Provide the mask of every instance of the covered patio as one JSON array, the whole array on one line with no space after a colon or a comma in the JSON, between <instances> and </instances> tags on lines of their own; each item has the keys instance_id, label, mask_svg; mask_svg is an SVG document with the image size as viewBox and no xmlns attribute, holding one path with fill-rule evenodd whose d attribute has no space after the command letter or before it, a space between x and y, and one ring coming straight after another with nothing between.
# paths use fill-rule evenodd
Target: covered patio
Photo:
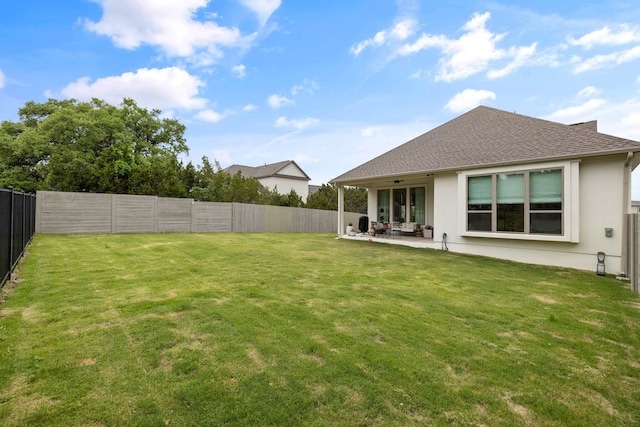
<instances>
[{"instance_id":1,"label":"covered patio","mask_svg":"<svg viewBox=\"0 0 640 427\"><path fill-rule=\"evenodd\" d=\"M434 242L433 238L415 237L417 236L406 234L397 234L381 236L380 235L372 236L366 233L358 233L352 236L345 234L340 236L341 239L361 241L368 241L372 243L378 243L396 245L418 248L434 248Z\"/></svg>"}]
</instances>

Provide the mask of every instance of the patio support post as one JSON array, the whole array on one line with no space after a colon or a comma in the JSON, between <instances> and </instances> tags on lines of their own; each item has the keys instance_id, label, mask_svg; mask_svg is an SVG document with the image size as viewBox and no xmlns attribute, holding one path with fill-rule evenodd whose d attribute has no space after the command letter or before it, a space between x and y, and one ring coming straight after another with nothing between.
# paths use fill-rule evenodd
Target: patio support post
<instances>
[{"instance_id":1,"label":"patio support post","mask_svg":"<svg viewBox=\"0 0 640 427\"><path fill-rule=\"evenodd\" d=\"M337 234L339 238L343 234L345 229L344 226L344 188L342 185L338 185L337 190L338 188L338 227Z\"/></svg>"}]
</instances>

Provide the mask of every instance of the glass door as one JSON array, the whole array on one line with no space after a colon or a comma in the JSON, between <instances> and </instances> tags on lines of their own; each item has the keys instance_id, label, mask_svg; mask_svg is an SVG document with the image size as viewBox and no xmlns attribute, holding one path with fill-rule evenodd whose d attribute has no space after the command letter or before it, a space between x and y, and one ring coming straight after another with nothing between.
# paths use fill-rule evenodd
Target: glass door
<instances>
[{"instance_id":1,"label":"glass door","mask_svg":"<svg viewBox=\"0 0 640 427\"><path fill-rule=\"evenodd\" d=\"M410 221L421 225L425 225L425 187L416 187L410 189Z\"/></svg>"},{"instance_id":2,"label":"glass door","mask_svg":"<svg viewBox=\"0 0 640 427\"><path fill-rule=\"evenodd\" d=\"M393 221L403 223L401 222L406 222L407 214L406 204L407 200L406 193L406 188L397 188L393 190Z\"/></svg>"},{"instance_id":3,"label":"glass door","mask_svg":"<svg viewBox=\"0 0 640 427\"><path fill-rule=\"evenodd\" d=\"M380 222L388 222L390 213L390 189L384 190L378 190L377 197L377 204L378 202L377 211L377 216L378 216L377 220L374 218L371 219Z\"/></svg>"}]
</instances>

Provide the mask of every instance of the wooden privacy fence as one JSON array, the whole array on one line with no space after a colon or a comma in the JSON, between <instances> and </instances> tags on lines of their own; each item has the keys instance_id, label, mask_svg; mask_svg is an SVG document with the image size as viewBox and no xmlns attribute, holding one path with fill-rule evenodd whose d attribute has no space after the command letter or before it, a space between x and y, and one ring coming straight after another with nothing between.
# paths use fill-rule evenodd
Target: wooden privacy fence
<instances>
[{"instance_id":1,"label":"wooden privacy fence","mask_svg":"<svg viewBox=\"0 0 640 427\"><path fill-rule=\"evenodd\" d=\"M31 240L35 231L35 221L36 196L4 189L0 189L0 289L4 286L5 282L10 279L13 270L24 253L27 246Z\"/></svg>"},{"instance_id":2,"label":"wooden privacy fence","mask_svg":"<svg viewBox=\"0 0 640 427\"><path fill-rule=\"evenodd\" d=\"M176 232L336 232L337 220L337 212L322 210L235 203L198 202L191 199L165 198L150 196L39 191L36 213L36 232L46 234L63 233L68 234L79 233ZM345 213L345 222L357 223L361 214Z\"/></svg>"}]
</instances>

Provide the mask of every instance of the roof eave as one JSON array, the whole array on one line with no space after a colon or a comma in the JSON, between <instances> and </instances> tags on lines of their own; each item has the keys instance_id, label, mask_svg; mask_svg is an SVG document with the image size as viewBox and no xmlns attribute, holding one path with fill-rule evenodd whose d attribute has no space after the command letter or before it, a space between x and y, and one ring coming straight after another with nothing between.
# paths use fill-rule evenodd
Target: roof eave
<instances>
[{"instance_id":1,"label":"roof eave","mask_svg":"<svg viewBox=\"0 0 640 427\"><path fill-rule=\"evenodd\" d=\"M378 182L392 178L397 179L422 175L426 177L430 174L456 172L478 169L500 167L565 160L578 160L586 158L600 157L640 152L640 146L633 149L629 148L609 151L605 152L577 154L569 156L565 155L544 157L545 158L516 160L512 161L460 166L408 172L403 173L387 174L373 176L341 179L338 177L328 181L333 184L351 186L365 186L369 185L373 182Z\"/></svg>"}]
</instances>

